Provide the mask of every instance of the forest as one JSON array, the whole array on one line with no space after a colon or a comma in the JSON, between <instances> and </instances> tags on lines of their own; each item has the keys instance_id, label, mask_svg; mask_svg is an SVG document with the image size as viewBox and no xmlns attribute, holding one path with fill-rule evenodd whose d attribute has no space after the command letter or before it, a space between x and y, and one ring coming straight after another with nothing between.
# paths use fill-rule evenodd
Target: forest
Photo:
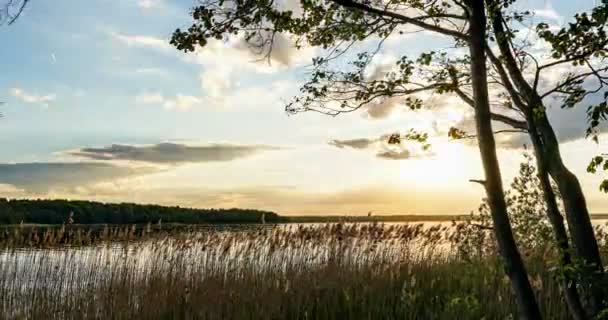
<instances>
[{"instance_id":1,"label":"forest","mask_svg":"<svg viewBox=\"0 0 608 320\"><path fill-rule=\"evenodd\" d=\"M279 222L280 216L273 212L248 209L202 209L184 208L177 206L144 205L131 203L105 203L89 201L55 200L11 200L0 197L0 224L17 224L21 223L36 224L126 224L165 223L201 224L228 223L260 223L263 219L267 222Z\"/></svg>"}]
</instances>

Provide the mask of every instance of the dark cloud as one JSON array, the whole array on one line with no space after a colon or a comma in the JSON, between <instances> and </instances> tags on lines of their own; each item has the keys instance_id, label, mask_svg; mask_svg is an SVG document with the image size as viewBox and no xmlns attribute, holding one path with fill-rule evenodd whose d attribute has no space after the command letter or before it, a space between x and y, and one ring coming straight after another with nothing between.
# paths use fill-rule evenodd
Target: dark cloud
<instances>
[{"instance_id":1,"label":"dark cloud","mask_svg":"<svg viewBox=\"0 0 608 320\"><path fill-rule=\"evenodd\" d=\"M146 174L156 172L156 169L146 168L124 167L101 163L86 162L64 163L41 163L32 163L0 164L0 184L7 184L31 192L46 192L54 188L73 188L93 183Z\"/></svg>"},{"instance_id":2,"label":"dark cloud","mask_svg":"<svg viewBox=\"0 0 608 320\"><path fill-rule=\"evenodd\" d=\"M408 150L388 150L384 151L378 152L376 156L379 158L393 160L402 160L409 159L413 157L411 152Z\"/></svg>"},{"instance_id":3,"label":"dark cloud","mask_svg":"<svg viewBox=\"0 0 608 320\"><path fill-rule=\"evenodd\" d=\"M230 161L250 156L262 151L280 149L276 147L257 145L249 145L213 144L201 146L189 146L184 144L170 143L162 143L154 145L146 146L123 145L115 144L110 146L98 148L84 148L79 150L68 152L71 155L94 160L128 160L162 164L196 163L197 162L221 162Z\"/></svg>"},{"instance_id":4,"label":"dark cloud","mask_svg":"<svg viewBox=\"0 0 608 320\"><path fill-rule=\"evenodd\" d=\"M335 139L329 142L330 145L340 148L351 147L349 148L360 149L364 149L368 148L378 141L376 139L358 138L360 139L353 139L341 140Z\"/></svg>"},{"instance_id":5,"label":"dark cloud","mask_svg":"<svg viewBox=\"0 0 608 320\"><path fill-rule=\"evenodd\" d=\"M349 148L360 150L372 150L376 152L376 157L383 159L394 160L403 160L413 158L418 158L432 155L432 153L420 149L420 145L415 142L408 143L404 142L398 145L390 145L388 142L390 135L383 135L377 138L363 138L339 140L335 139L329 142L329 145L342 149Z\"/></svg>"},{"instance_id":6,"label":"dark cloud","mask_svg":"<svg viewBox=\"0 0 608 320\"><path fill-rule=\"evenodd\" d=\"M585 139L588 126L587 113L586 107L601 102L601 98L596 95L575 107L565 109L559 107L560 101L550 101L546 102L547 110L547 115L552 126L560 143L565 143L581 139ZM517 133L509 132L495 135L497 147L505 149L520 149L531 145L531 141L527 133ZM462 120L454 125L456 127L470 134L475 134L475 126L473 113L468 113ZM493 126L495 131L512 128L500 122L493 121ZM608 126L605 121L598 126L598 130L601 134L607 132ZM477 145L477 139L466 139L465 143L471 145Z\"/></svg>"}]
</instances>

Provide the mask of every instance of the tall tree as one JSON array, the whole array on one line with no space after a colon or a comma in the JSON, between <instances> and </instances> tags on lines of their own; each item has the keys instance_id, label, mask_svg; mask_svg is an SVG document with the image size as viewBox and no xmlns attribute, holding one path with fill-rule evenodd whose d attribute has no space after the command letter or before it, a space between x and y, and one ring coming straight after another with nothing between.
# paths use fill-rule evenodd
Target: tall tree
<instances>
[{"instance_id":1,"label":"tall tree","mask_svg":"<svg viewBox=\"0 0 608 320\"><path fill-rule=\"evenodd\" d=\"M603 267L585 198L580 183L577 178L565 165L561 157L558 139L546 115L546 101L561 99L564 107L574 107L585 102L587 97L604 93L604 100L607 96L605 87L608 82L608 67L605 63L608 41L604 30L608 15L608 1L604 0L589 13L576 14L574 23L555 32L546 23L541 23L536 26L539 39L547 41L551 48L551 57L542 59L529 50L527 43L518 43L514 40L515 34L509 19L503 12L510 3L491 0L492 27L500 55L492 61L506 90L528 124L528 129L539 164L539 173L546 171L555 181L562 197L569 228L576 254L592 277L590 282L591 292L589 309L592 314L599 312L606 304L605 281ZM593 134L599 118L604 116L605 102L589 107L590 124L587 134ZM543 83L543 75L570 64L569 72L561 80L554 84ZM549 184L544 189L549 207L554 198Z\"/></svg>"},{"instance_id":2,"label":"tall tree","mask_svg":"<svg viewBox=\"0 0 608 320\"><path fill-rule=\"evenodd\" d=\"M484 0L470 0L468 4L470 8L469 25L469 37L468 41L471 65L470 69L475 113L475 119L478 142L484 169L486 180L481 183L486 187L487 200L492 217L494 233L505 264L505 270L510 279L518 300L518 305L520 309L520 314L523 319L540 319L541 315L528 279L523 261L517 249L507 211L504 193L492 127L491 118L486 60L487 34L486 27L487 21Z\"/></svg>"},{"instance_id":3,"label":"tall tree","mask_svg":"<svg viewBox=\"0 0 608 320\"><path fill-rule=\"evenodd\" d=\"M297 14L272 0L210 0L193 9L194 24L186 31L176 30L171 41L177 48L186 51L193 51L199 46L205 46L209 40L230 37L240 38L270 58L272 54L272 45L278 36L292 36L298 48L306 45L324 48L327 54L313 60L314 70L309 81L301 89L302 93L287 106L287 112L315 111L333 115L358 109L384 100L407 96L404 102L413 109L421 108L422 100L414 95L423 92L450 93L461 87L457 81L465 81L472 90L472 97L461 91L463 97L474 109L478 140L486 178L482 183L486 189L492 214L495 233L505 265L505 270L511 281L519 306L521 319L539 319L540 315L536 301L528 280L525 267L515 244L506 209L491 120L509 123L521 130L527 129L526 122L490 110L486 62L486 13L484 0L449 1L412 0L402 1L300 0ZM459 46L468 46L470 54L453 57L435 52L423 53L416 61L404 56L396 62L396 69L377 79L368 77L365 71L387 37L403 33L403 26L416 27L452 38ZM355 43L367 40L378 42L378 50L360 53L352 63L350 70L330 70L331 62L344 55ZM433 63L434 57L439 57L439 63Z\"/></svg>"}]
</instances>

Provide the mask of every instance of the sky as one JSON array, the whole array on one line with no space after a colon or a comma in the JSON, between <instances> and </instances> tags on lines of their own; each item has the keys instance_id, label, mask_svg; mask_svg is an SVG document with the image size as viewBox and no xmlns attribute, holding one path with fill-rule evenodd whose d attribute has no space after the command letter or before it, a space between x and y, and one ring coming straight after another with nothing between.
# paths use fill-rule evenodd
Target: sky
<instances>
[{"instance_id":1,"label":"sky","mask_svg":"<svg viewBox=\"0 0 608 320\"><path fill-rule=\"evenodd\" d=\"M473 143L448 140L444 129L454 124L470 124L471 112L453 97L424 96L425 103L435 107L414 113L398 101L335 117L312 113L288 115L283 106L297 93L310 71L311 58L321 53L312 47L298 51L286 42L274 50L270 61L262 61L245 47L234 42L216 42L193 54L180 53L168 43L173 30L189 26L192 0L59 0L32 1L16 24L0 27L0 98L3 117L0 121L0 197L86 199L111 202L132 202L199 207L242 207L272 210L285 214L365 214L370 211L379 214L463 214L475 209L485 194L481 188L468 180L483 178L478 149ZM592 213L608 212L608 196L597 190L604 175L587 173L585 169L591 157L606 151L603 138L598 145L585 138L585 107L563 110L556 106L547 111L560 139L565 162L580 178ZM390 39L377 57L377 66L405 54L416 55L424 50L449 47L445 39L418 32ZM519 1L536 14L535 18L557 26L564 25L575 12L591 8L593 0L569 1ZM523 158L522 137L510 136L502 138L498 152L505 184L509 184ZM412 128L431 131L431 151L422 151L414 145L388 146L384 135Z\"/></svg>"}]
</instances>

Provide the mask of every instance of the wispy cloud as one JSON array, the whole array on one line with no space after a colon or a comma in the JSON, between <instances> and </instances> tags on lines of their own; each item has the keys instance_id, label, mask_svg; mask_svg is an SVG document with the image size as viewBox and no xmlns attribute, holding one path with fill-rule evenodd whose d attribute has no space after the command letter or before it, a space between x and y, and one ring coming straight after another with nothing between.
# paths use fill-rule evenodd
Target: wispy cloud
<instances>
[{"instance_id":1,"label":"wispy cloud","mask_svg":"<svg viewBox=\"0 0 608 320\"><path fill-rule=\"evenodd\" d=\"M165 70L160 68L139 68L135 70L136 75L137 74L149 76L155 76L163 78L167 78L169 73Z\"/></svg>"},{"instance_id":2,"label":"wispy cloud","mask_svg":"<svg viewBox=\"0 0 608 320\"><path fill-rule=\"evenodd\" d=\"M172 164L189 163L212 162L226 162L248 157L261 152L280 149L279 147L268 146L264 145L244 145L226 144L190 145L174 143L159 143L161 144L140 146L132 145L120 145L116 144L109 146L98 148L84 148L77 150L68 152L69 155L95 160L124 160L145 162L159 164Z\"/></svg>"},{"instance_id":3,"label":"wispy cloud","mask_svg":"<svg viewBox=\"0 0 608 320\"><path fill-rule=\"evenodd\" d=\"M203 105L203 99L195 96L188 95L178 94L172 98L166 97L162 94L158 92L143 92L135 97L135 101L137 104L162 105L165 109L169 110L182 111L188 111L193 109L198 106Z\"/></svg>"},{"instance_id":4,"label":"wispy cloud","mask_svg":"<svg viewBox=\"0 0 608 320\"><path fill-rule=\"evenodd\" d=\"M339 140L335 139L329 142L330 145L340 148L351 147L349 148L360 149L365 149L369 147L378 142L378 139L360 138L356 138L358 139L353 139Z\"/></svg>"},{"instance_id":5,"label":"wispy cloud","mask_svg":"<svg viewBox=\"0 0 608 320\"><path fill-rule=\"evenodd\" d=\"M108 33L113 39L126 45L130 47L149 48L165 52L169 52L175 50L169 43L169 39L163 39L158 37L143 35L130 35L112 31Z\"/></svg>"},{"instance_id":6,"label":"wispy cloud","mask_svg":"<svg viewBox=\"0 0 608 320\"><path fill-rule=\"evenodd\" d=\"M47 192L52 189L68 189L99 182L147 174L159 171L150 167L140 167L118 166L112 164L89 162L40 162L36 163L0 164L0 184L11 185L17 188L25 190L29 192Z\"/></svg>"},{"instance_id":7,"label":"wispy cloud","mask_svg":"<svg viewBox=\"0 0 608 320\"><path fill-rule=\"evenodd\" d=\"M54 101L56 98L55 94L40 95L38 94L28 93L21 88L16 87L9 89L9 93L14 97L24 102L34 104L39 104L45 107L48 107L50 102Z\"/></svg>"},{"instance_id":8,"label":"wispy cloud","mask_svg":"<svg viewBox=\"0 0 608 320\"><path fill-rule=\"evenodd\" d=\"M544 8L540 9L536 9L532 10L535 16L539 17L544 19L551 20L560 24L564 21L564 17L554 9L550 1L547 1Z\"/></svg>"},{"instance_id":9,"label":"wispy cloud","mask_svg":"<svg viewBox=\"0 0 608 320\"><path fill-rule=\"evenodd\" d=\"M147 10L161 7L163 3L162 0L137 0L137 6L142 9Z\"/></svg>"},{"instance_id":10,"label":"wispy cloud","mask_svg":"<svg viewBox=\"0 0 608 320\"><path fill-rule=\"evenodd\" d=\"M164 96L160 93L156 92L142 92L135 97L135 102L138 104L162 104L166 101L165 100Z\"/></svg>"},{"instance_id":11,"label":"wispy cloud","mask_svg":"<svg viewBox=\"0 0 608 320\"><path fill-rule=\"evenodd\" d=\"M145 202L196 207L206 207L225 208L240 207L273 210L283 214L307 214L311 213L336 214L365 214L371 210L379 214L465 213L476 206L482 194L465 192L457 195L453 193L435 189L431 190L423 187L401 188L394 186L370 186L325 192L312 189L303 189L292 186L256 185L230 188L188 187L166 188L139 183L135 186L127 185L118 188L113 184L99 184L89 188L81 188L79 196L87 199L96 198L103 200L111 200L124 199L126 193L130 193L129 201ZM135 193L132 188L141 188ZM437 198L446 200L438 203Z\"/></svg>"},{"instance_id":12,"label":"wispy cloud","mask_svg":"<svg viewBox=\"0 0 608 320\"><path fill-rule=\"evenodd\" d=\"M421 148L421 144L414 142L411 143L405 142L398 144L389 144L389 135L383 135L376 138L365 138L347 139L343 140L335 139L329 142L329 145L342 149L349 148L360 150L371 150L376 153L376 158L392 160L401 160L425 157L428 157L434 155L429 151Z\"/></svg>"}]
</instances>

